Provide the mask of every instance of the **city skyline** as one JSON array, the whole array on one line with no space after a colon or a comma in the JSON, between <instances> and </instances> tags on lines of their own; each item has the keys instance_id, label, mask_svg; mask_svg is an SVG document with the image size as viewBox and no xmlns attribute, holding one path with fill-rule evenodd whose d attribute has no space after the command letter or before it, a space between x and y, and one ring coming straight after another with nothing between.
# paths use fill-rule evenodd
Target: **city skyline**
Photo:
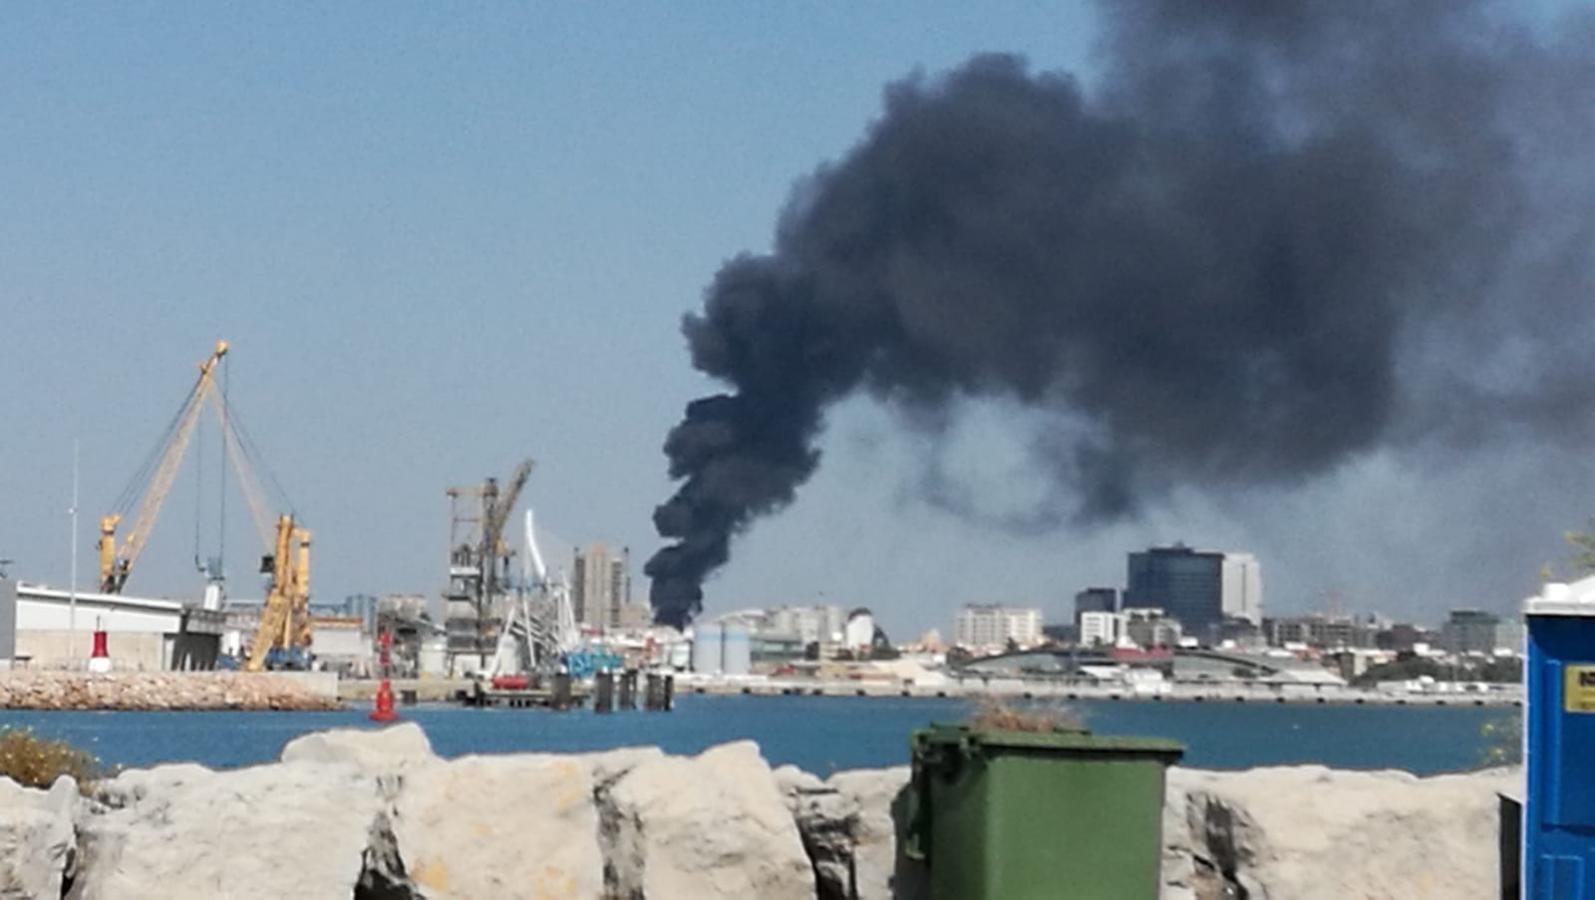
<instances>
[{"instance_id":1,"label":"city skyline","mask_svg":"<svg viewBox=\"0 0 1595 900\"><path fill-rule=\"evenodd\" d=\"M93 526L159 435L208 346L229 339L229 394L316 539L312 593L325 602L360 593L439 592L447 579L447 486L499 473L527 454L539 461L526 494L555 533L606 536L644 558L660 546L649 513L673 488L659 447L686 402L716 385L690 369L678 327L726 258L767 248L793 183L846 153L881 113L883 88L915 71L946 72L991 49L1023 54L1037 72L1071 71L1088 84L1102 74L1089 49L1100 24L1091 6L972 8L933 2L858 10L781 10L743 21L708 10L397 9L353 3L322 15L289 8L103 8L58 16L26 8L0 9L0 110L14 130L0 153L1 314L8 335L7 436L0 444L0 554L15 577L62 587L69 581L69 447L83 441L79 582L89 583ZM1063 609L1079 587L1116 582L1125 549L1189 540L1195 545L1249 547L1268 567L1269 609L1281 613L1319 608L1336 591L1347 606L1433 621L1457 605L1507 612L1534 590L1540 566L1563 557L1560 534L1587 522L1595 464L1578 446L1522 440L1511 420L1367 450L1308 480L1209 494L1178 486L1134 517L1078 528L1029 516L1050 488L1036 470L1034 440L1072 424L1036 418L1004 398L956 403L935 439L903 425L902 416L859 396L831 410L820 444L828 462L791 509L737 539L733 563L708 584L708 615L762 601L801 603L822 594L869 607L894 636L944 627L961 604L979 600ZM193 597L200 588L192 526L196 507L214 517L218 443L208 442L203 477L185 468L128 592ZM235 495L226 532L235 596L254 596L252 535ZM1511 373L1510 361L1479 351L1477 368Z\"/></svg>"}]
</instances>

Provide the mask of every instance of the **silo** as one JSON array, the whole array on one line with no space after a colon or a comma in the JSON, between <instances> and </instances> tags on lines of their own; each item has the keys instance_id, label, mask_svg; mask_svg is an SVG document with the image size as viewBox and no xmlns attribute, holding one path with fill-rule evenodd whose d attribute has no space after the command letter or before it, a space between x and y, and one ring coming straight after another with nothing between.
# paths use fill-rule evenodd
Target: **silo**
<instances>
[{"instance_id":1,"label":"silo","mask_svg":"<svg viewBox=\"0 0 1595 900\"><path fill-rule=\"evenodd\" d=\"M751 632L745 625L724 625L722 632L722 672L727 675L748 675L751 670Z\"/></svg>"},{"instance_id":2,"label":"silo","mask_svg":"<svg viewBox=\"0 0 1595 900\"><path fill-rule=\"evenodd\" d=\"M722 644L723 626L717 623L695 624L692 642L692 670L700 674L719 674L722 670Z\"/></svg>"}]
</instances>

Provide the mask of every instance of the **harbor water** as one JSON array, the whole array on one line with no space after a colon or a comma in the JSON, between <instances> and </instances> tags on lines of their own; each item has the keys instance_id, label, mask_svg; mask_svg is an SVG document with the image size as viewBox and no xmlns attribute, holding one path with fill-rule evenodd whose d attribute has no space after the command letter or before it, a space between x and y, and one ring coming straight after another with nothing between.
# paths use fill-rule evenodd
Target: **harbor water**
<instances>
[{"instance_id":1,"label":"harbor water","mask_svg":"<svg viewBox=\"0 0 1595 900\"><path fill-rule=\"evenodd\" d=\"M793 764L816 773L907 764L909 732L932 721L960 721L970 714L970 703L957 699L707 696L683 695L671 713L619 712L603 716L584 710L561 713L518 709L468 709L436 704L401 708L401 718L422 725L438 754L449 757L478 753L591 751L623 746L656 745L671 753L690 754L730 740L754 739L772 765ZM1313 763L1355 769L1395 768L1423 775L1476 768L1484 764L1490 744L1485 725L1515 717L1511 709L1180 703L1081 702L1068 707L1097 733L1167 737L1187 745L1186 765L1226 769ZM337 727L372 727L363 708L335 712L56 712L0 711L0 726L29 727L42 736L70 741L112 766L135 767L191 760L214 768L246 765L274 760L284 743L303 733Z\"/></svg>"}]
</instances>

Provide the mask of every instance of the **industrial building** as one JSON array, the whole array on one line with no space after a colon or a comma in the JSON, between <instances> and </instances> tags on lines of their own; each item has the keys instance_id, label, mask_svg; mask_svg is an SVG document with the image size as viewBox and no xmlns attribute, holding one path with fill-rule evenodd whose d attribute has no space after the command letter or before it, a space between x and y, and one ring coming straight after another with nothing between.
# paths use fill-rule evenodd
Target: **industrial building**
<instances>
[{"instance_id":1,"label":"industrial building","mask_svg":"<svg viewBox=\"0 0 1595 900\"><path fill-rule=\"evenodd\" d=\"M766 620L770 631L797 636L805 644L831 644L842 642L846 618L840 605L821 605L798 607L782 606L767 611Z\"/></svg>"},{"instance_id":2,"label":"industrial building","mask_svg":"<svg viewBox=\"0 0 1595 900\"><path fill-rule=\"evenodd\" d=\"M93 592L70 592L0 577L0 665L52 668L81 667L89 655L93 631L105 631L113 668L136 671L201 670L215 668L224 626L222 613L172 600Z\"/></svg>"}]
</instances>

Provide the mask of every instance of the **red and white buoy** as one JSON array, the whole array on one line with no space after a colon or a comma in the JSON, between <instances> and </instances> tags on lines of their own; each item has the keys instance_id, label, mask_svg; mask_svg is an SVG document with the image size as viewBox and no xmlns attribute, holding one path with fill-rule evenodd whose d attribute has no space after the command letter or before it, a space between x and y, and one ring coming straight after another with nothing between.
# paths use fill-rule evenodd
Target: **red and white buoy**
<instances>
[{"instance_id":1,"label":"red and white buoy","mask_svg":"<svg viewBox=\"0 0 1595 900\"><path fill-rule=\"evenodd\" d=\"M108 643L107 632L103 630L95 630L92 634L92 648L90 657L87 665L88 671L95 673L109 673L112 669L112 663L108 653Z\"/></svg>"},{"instance_id":2,"label":"red and white buoy","mask_svg":"<svg viewBox=\"0 0 1595 900\"><path fill-rule=\"evenodd\" d=\"M374 705L369 717L372 721L382 723L393 722L398 718L394 706L394 700L390 680L390 658L391 632L384 631L377 637L380 651L379 664L382 675L374 700Z\"/></svg>"}]
</instances>

